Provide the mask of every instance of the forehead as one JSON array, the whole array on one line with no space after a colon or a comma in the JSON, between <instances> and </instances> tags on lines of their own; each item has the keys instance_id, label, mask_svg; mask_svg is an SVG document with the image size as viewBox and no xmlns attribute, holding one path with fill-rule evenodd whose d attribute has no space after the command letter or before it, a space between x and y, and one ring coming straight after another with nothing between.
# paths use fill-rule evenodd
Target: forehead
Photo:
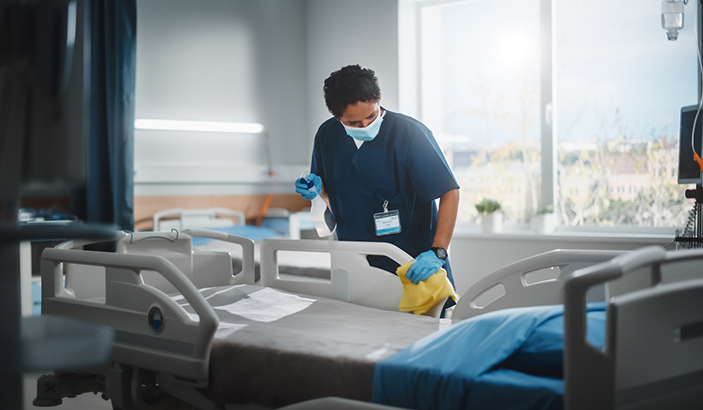
<instances>
[{"instance_id":1,"label":"forehead","mask_svg":"<svg viewBox=\"0 0 703 410\"><path fill-rule=\"evenodd\" d=\"M377 102L357 102L357 103L348 105L340 119L346 122L360 121L364 120L373 115L378 108L379 103Z\"/></svg>"}]
</instances>

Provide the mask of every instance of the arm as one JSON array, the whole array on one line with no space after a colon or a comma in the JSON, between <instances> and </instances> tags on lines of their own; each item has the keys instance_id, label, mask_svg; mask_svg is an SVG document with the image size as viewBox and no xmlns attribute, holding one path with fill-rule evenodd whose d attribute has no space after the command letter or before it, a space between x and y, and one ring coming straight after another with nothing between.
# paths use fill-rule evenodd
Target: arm
<instances>
[{"instance_id":1,"label":"arm","mask_svg":"<svg viewBox=\"0 0 703 410\"><path fill-rule=\"evenodd\" d=\"M447 192L441 196L439 204L437 226L432 247L440 247L447 249L450 243L453 233L458 212L459 198L459 189L454 189Z\"/></svg>"},{"instance_id":2,"label":"arm","mask_svg":"<svg viewBox=\"0 0 703 410\"><path fill-rule=\"evenodd\" d=\"M322 198L327 205L327 206L331 211L331 207L329 201L328 195L325 189L324 188L324 182L322 182L321 185L320 197Z\"/></svg>"},{"instance_id":3,"label":"arm","mask_svg":"<svg viewBox=\"0 0 703 410\"><path fill-rule=\"evenodd\" d=\"M459 195L458 189L454 189L447 192L440 197L437 226L432 247L438 247L447 248L451 240L458 211ZM416 262L408 270L406 274L406 278L410 279L413 284L425 280L435 273L444 265L444 261L438 258L431 249L420 254L415 260Z\"/></svg>"}]
</instances>

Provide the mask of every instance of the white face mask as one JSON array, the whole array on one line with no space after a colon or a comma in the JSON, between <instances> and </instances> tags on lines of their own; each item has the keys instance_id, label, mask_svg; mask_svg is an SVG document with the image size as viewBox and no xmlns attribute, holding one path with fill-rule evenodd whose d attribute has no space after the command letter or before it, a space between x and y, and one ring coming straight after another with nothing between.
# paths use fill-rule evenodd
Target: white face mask
<instances>
[{"instance_id":1,"label":"white face mask","mask_svg":"<svg viewBox=\"0 0 703 410\"><path fill-rule=\"evenodd\" d=\"M383 109L379 108L379 113L375 119L367 126L362 128L356 127L351 127L347 126L342 123L346 131L347 135L351 136L351 137L361 141L370 141L374 139L378 134L382 121L383 121L382 110Z\"/></svg>"}]
</instances>

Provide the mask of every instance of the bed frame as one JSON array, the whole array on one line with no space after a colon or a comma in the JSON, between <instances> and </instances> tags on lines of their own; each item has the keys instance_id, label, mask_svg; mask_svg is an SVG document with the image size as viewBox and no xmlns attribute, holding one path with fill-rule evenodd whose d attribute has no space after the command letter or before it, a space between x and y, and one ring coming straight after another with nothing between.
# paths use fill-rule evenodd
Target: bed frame
<instances>
[{"instance_id":1,"label":"bed frame","mask_svg":"<svg viewBox=\"0 0 703 410\"><path fill-rule=\"evenodd\" d=\"M517 261L495 271L481 279L464 293L455 307L452 318L456 320L462 320L485 313L508 308L547 305L558 305L564 303L561 289L565 278L576 270L609 260L621 254L621 251L592 250L553 250ZM610 292L607 283L589 290L589 302L605 301Z\"/></svg>"},{"instance_id":2,"label":"bed frame","mask_svg":"<svg viewBox=\"0 0 703 410\"><path fill-rule=\"evenodd\" d=\"M282 240L268 239L263 241L260 248L261 268L261 285L284 290L294 293L316 295L385 310L397 311L403 292L402 285L397 276L386 271L369 265L367 255L384 255L401 265L414 259L405 252L389 243L309 240ZM301 252L328 253L330 257L330 281L306 277L279 274L277 255L281 251L290 252Z\"/></svg>"},{"instance_id":3,"label":"bed frame","mask_svg":"<svg viewBox=\"0 0 703 410\"><path fill-rule=\"evenodd\" d=\"M552 251L506 266L478 283L461 298L454 313L454 321L521 303L530 305L562 303L557 288L564 287L566 329L565 403L568 410L611 409L652 399L651 392L669 401L666 393L680 391L678 405L686 405L701 392L703 368L703 287L703 278L662 284L663 267L680 262L703 259L703 251L682 251L674 253L649 248L614 257L613 251ZM235 283L252 283L253 272L232 276L231 264L221 263L222 271L198 268L196 254L185 243L194 235L251 244L244 253L250 255L253 268L253 243L218 232L185 230L175 239L175 233L151 233L141 237L124 234L114 254L69 249L84 243L70 242L57 249L46 249L42 256L42 312L90 320L113 327L117 334L110 368L93 371L83 378L58 373L39 380L37 401L60 405L61 398L87 391L107 391L116 409L148 408L157 401L183 400L205 410L219 408L198 390L208 385L208 363L210 347L218 322L213 310L198 291L198 287ZM396 310L403 289L396 277L367 265L366 254L386 254L400 264L411 259L407 254L388 244L320 241L263 240L261 248L262 280L264 285L294 292L329 297L383 309ZM606 350L598 351L585 341L585 305L595 286L641 271L642 266L651 271L650 287L610 298L606 288L595 293L609 302ZM332 276L330 281L291 278L277 273L276 256L279 251L327 252L331 255ZM104 267L104 297L82 297L70 286L72 274L69 268L65 287L62 280L63 267L70 264ZM198 319L191 317L153 282L147 284L149 275L163 276L195 309ZM501 283L507 294L488 303L477 303L475 299ZM662 335L651 348L645 345L642 332ZM164 316L162 331L149 316L155 307ZM59 386L53 395L43 388L47 382ZM558 268L558 276L539 279L545 270L551 272ZM309 408L324 408L325 398L311 403ZM388 408L359 402L357 408ZM365 292L377 292L382 298L367 297ZM165 395L153 394L156 384ZM168 252L155 253L157 248L166 248ZM207 280L198 276L207 271ZM302 402L296 409L306 409Z\"/></svg>"},{"instance_id":4,"label":"bed frame","mask_svg":"<svg viewBox=\"0 0 703 410\"><path fill-rule=\"evenodd\" d=\"M263 241L260 249L261 265L261 285L285 290L293 293L317 295L386 310L396 310L403 293L403 288L396 276L384 270L369 266L366 255L386 255L401 265L412 260L411 256L390 243L381 243L305 240L293 241L272 239ZM621 251L575 250L553 250L524 259L501 268L480 280L462 295L452 313L452 319L461 320L492 311L516 307L563 304L561 289L563 279L576 270L611 259L621 254ZM329 281L312 278L278 274L277 252L292 252L330 253L331 261L331 277ZM609 287L605 284L589 290L589 301L604 301L609 293ZM350 283L350 276L358 279Z\"/></svg>"},{"instance_id":5,"label":"bed frame","mask_svg":"<svg viewBox=\"0 0 703 410\"><path fill-rule=\"evenodd\" d=\"M659 247L649 247L621 255L609 261L573 272L566 277L564 287L565 309L565 351L565 406L566 410L627 408L648 409L672 408L681 409L698 409L703 405L703 277L700 273L700 264L703 259L703 250L692 250L668 252ZM610 298L607 313L606 345L604 350L595 349L586 339L586 297L589 288L634 274L646 266L650 282L650 287ZM664 275L675 273L677 264L685 269L691 269L690 261L697 261L698 278L681 281L671 280L666 284Z\"/></svg>"}]
</instances>

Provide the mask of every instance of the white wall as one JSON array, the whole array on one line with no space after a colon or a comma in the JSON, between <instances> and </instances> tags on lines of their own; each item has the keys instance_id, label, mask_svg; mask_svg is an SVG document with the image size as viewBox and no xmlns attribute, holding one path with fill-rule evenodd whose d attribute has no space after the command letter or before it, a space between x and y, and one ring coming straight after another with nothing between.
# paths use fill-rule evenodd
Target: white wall
<instances>
[{"instance_id":1,"label":"white wall","mask_svg":"<svg viewBox=\"0 0 703 410\"><path fill-rule=\"evenodd\" d=\"M144 118L263 123L270 139L270 157L281 177L289 177L290 165L300 163L307 154L307 147L299 142L305 139L308 124L307 113L305 22L305 0L272 0L258 1L236 0L139 0L138 5L136 118ZM241 194L267 192L272 181L268 176L266 138L261 135L153 131L137 130L135 136L136 195L205 194Z\"/></svg>"},{"instance_id":2,"label":"white wall","mask_svg":"<svg viewBox=\"0 0 703 410\"><path fill-rule=\"evenodd\" d=\"M357 64L375 71L380 83L382 94L382 106L397 112L399 91L398 78L398 0L308 0L308 28L307 33L308 55L308 103L310 111L309 148L311 152L314 134L321 123L331 117L324 103L323 90L324 80L334 71L351 64Z\"/></svg>"},{"instance_id":3,"label":"white wall","mask_svg":"<svg viewBox=\"0 0 703 410\"><path fill-rule=\"evenodd\" d=\"M375 70L381 82L383 105L394 111L398 106L397 0L258 0L137 0L137 69L136 118L179 119L263 123L269 135L270 158L279 180L277 192L293 192L291 181L309 166L314 135L317 127L330 116L323 102L322 83L329 74L345 65L357 63ZM224 195L268 192L274 180L268 176L266 139L259 135L246 135L136 130L135 135L135 195Z\"/></svg>"}]
</instances>

